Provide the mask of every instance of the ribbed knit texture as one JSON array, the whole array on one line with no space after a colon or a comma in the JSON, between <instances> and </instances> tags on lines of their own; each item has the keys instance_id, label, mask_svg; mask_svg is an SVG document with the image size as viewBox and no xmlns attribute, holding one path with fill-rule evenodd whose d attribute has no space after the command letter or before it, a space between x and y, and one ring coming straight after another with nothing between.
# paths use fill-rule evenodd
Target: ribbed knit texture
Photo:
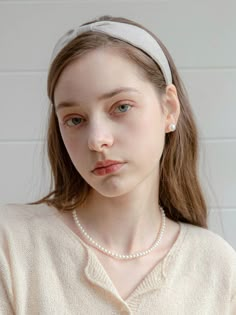
<instances>
[{"instance_id":1,"label":"ribbed knit texture","mask_svg":"<svg viewBox=\"0 0 236 315\"><path fill-rule=\"evenodd\" d=\"M7 315L39 315L116 314L200 315L236 315L236 253L229 244L219 236L210 231L181 222L180 234L169 252L165 257L142 281L127 299L123 301L94 252L80 240L78 236L62 221L56 209L43 205L8 205L0 207L0 315Z\"/></svg>"}]
</instances>

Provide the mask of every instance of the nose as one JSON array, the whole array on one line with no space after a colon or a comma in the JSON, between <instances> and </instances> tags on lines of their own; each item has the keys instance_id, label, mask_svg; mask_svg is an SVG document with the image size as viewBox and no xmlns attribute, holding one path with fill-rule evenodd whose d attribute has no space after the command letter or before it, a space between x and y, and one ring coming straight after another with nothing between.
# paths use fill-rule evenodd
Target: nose
<instances>
[{"instance_id":1,"label":"nose","mask_svg":"<svg viewBox=\"0 0 236 315\"><path fill-rule=\"evenodd\" d=\"M103 152L102 151L106 148L110 148L113 144L114 140L110 126L109 126L104 123L94 123L96 124L91 124L88 135L88 146L91 151Z\"/></svg>"}]
</instances>

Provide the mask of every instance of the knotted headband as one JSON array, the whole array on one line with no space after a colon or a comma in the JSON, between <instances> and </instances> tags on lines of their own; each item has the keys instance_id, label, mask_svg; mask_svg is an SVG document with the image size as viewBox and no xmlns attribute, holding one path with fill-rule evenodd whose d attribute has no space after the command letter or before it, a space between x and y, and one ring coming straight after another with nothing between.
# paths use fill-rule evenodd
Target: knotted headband
<instances>
[{"instance_id":1,"label":"knotted headband","mask_svg":"<svg viewBox=\"0 0 236 315\"><path fill-rule=\"evenodd\" d=\"M53 60L61 50L70 42L75 38L81 34L87 32L98 32L106 34L110 36L121 40L128 43L137 48L140 49L150 56L159 66L164 76L167 85L172 83L172 78L170 68L166 57L162 49L156 40L147 32L141 28L133 25L121 22L107 21L99 21L87 25L81 26L77 29L71 30L61 37L57 43L53 51L52 58Z\"/></svg>"}]
</instances>

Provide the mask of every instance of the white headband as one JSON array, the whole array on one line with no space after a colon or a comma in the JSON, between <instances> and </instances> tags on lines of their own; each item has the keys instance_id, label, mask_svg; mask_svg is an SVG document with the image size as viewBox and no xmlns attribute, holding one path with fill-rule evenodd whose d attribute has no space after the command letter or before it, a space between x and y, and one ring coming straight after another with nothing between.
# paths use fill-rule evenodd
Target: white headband
<instances>
[{"instance_id":1,"label":"white headband","mask_svg":"<svg viewBox=\"0 0 236 315\"><path fill-rule=\"evenodd\" d=\"M119 39L128 43L140 49L146 53L158 64L161 69L165 79L167 85L172 83L172 78L170 68L166 57L164 53L156 40L147 32L141 28L130 24L118 22L110 21L100 21L94 23L82 26L77 29L71 30L61 37L57 43L53 51L52 58L53 60L59 52L71 41L79 35L86 32L99 32L107 34L115 38Z\"/></svg>"}]
</instances>

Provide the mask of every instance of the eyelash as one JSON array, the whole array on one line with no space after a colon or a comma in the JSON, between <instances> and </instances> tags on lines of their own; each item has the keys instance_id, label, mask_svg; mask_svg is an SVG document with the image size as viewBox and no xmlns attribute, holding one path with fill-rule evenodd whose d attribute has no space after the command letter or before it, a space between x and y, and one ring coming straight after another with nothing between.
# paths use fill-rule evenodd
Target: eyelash
<instances>
[{"instance_id":1,"label":"eyelash","mask_svg":"<svg viewBox=\"0 0 236 315\"><path fill-rule=\"evenodd\" d=\"M81 119L82 122L83 118L79 116L76 117L72 117L64 120L63 124L68 127L71 128L81 125L81 123L77 124L75 124L69 125L68 122L72 121L74 119ZM127 106L130 108L126 111L122 112L123 111L117 112L120 114L128 112L132 107L132 105L128 103L123 103L119 105L118 105L115 110L120 107L123 106Z\"/></svg>"}]
</instances>

